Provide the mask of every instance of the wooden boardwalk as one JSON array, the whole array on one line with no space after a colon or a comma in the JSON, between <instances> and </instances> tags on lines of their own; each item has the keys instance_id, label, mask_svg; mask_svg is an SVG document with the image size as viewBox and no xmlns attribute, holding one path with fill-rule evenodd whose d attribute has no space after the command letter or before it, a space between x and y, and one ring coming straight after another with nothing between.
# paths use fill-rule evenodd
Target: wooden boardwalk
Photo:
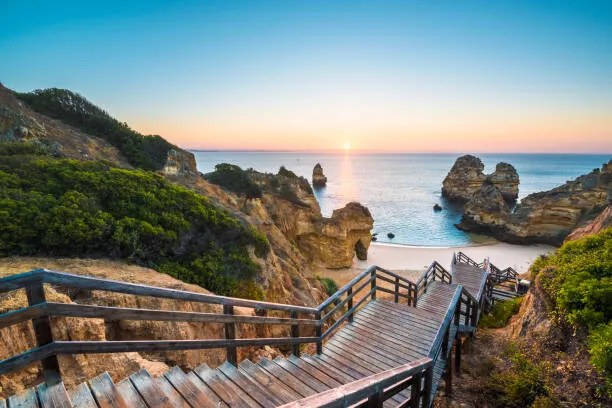
<instances>
[{"instance_id":1,"label":"wooden boardwalk","mask_svg":"<svg viewBox=\"0 0 612 408\"><path fill-rule=\"evenodd\" d=\"M297 352L287 358L264 359L257 363L245 360L236 365L227 362L214 369L204 364L187 374L177 366L155 379L144 369L115 384L107 372L67 392L61 382L51 385L43 384L22 394L0 401L0 408L35 407L97 408L118 407L245 407L277 407L344 406L356 388L379 381L382 387L374 397L368 394L358 395L353 402L361 401L372 406L398 407L403 406L429 406L445 373L449 382L451 352L461 326L469 326L470 308L476 308L476 303L462 303L462 299L472 297L479 300L485 295L485 283L488 274L477 266L457 261L453 266L452 284L439 279L426 282L422 291L416 285L407 289L414 292L414 299L409 297L407 303L401 303L395 291L395 300L379 299L374 295L351 313L346 320L337 326L318 354L310 355ZM400 368L404 371L414 369L412 374L384 388L391 372ZM426 369L429 361L433 364L429 378L419 367ZM352 305L352 289L346 300Z\"/></svg>"}]
</instances>

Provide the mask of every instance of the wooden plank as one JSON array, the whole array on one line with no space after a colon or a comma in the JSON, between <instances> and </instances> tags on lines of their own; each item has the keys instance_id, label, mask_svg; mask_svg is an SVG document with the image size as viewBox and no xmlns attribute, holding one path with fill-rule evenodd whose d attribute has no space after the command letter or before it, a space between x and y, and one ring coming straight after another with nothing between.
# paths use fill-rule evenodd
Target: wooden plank
<instances>
[{"instance_id":1,"label":"wooden plank","mask_svg":"<svg viewBox=\"0 0 612 408\"><path fill-rule=\"evenodd\" d=\"M128 408L125 401L121 396L115 386L109 374L105 372L89 381L89 385L93 395L95 398L100 408Z\"/></svg>"},{"instance_id":2,"label":"wooden plank","mask_svg":"<svg viewBox=\"0 0 612 408\"><path fill-rule=\"evenodd\" d=\"M341 336L349 336L360 339L371 345L380 346L382 352L387 352L387 351L403 360L418 359L426 356L428 349L426 346L421 346L417 347L407 343L406 342L402 343L390 337L385 336L381 333L376 334L367 331L362 328L353 327L337 334Z\"/></svg>"},{"instance_id":3,"label":"wooden plank","mask_svg":"<svg viewBox=\"0 0 612 408\"><path fill-rule=\"evenodd\" d=\"M164 374L164 376L168 381L187 402L193 408L203 407L208 408L215 408L220 400L212 390L208 391L205 387L198 387L198 384L193 382L180 368L175 366Z\"/></svg>"},{"instance_id":4,"label":"wooden plank","mask_svg":"<svg viewBox=\"0 0 612 408\"><path fill-rule=\"evenodd\" d=\"M283 358L279 358L272 360L272 363L277 365L300 380L303 383L307 385L316 391L321 392L331 388L323 382L319 380L307 370L302 369L299 367L291 363Z\"/></svg>"},{"instance_id":5,"label":"wooden plank","mask_svg":"<svg viewBox=\"0 0 612 408\"><path fill-rule=\"evenodd\" d=\"M356 360L363 364L371 365L378 371L383 371L392 367L396 364L394 363L388 363L371 356L369 350L356 346L348 350L346 348L344 344L340 343L339 344L335 338L327 344L327 349L336 353L337 354L342 355L355 361Z\"/></svg>"},{"instance_id":6,"label":"wooden plank","mask_svg":"<svg viewBox=\"0 0 612 408\"><path fill-rule=\"evenodd\" d=\"M42 408L71 408L72 404L66 390L63 382L61 382L50 385L43 383L37 386L37 392L40 404Z\"/></svg>"},{"instance_id":7,"label":"wooden plank","mask_svg":"<svg viewBox=\"0 0 612 408\"><path fill-rule=\"evenodd\" d=\"M329 388L332 388L343 384L343 381L339 381L325 372L318 369L314 367L304 360L296 357L292 356L284 361L288 364L292 364L296 366L302 370L308 372L311 376L315 378L320 382L324 384Z\"/></svg>"},{"instance_id":8,"label":"wooden plank","mask_svg":"<svg viewBox=\"0 0 612 408\"><path fill-rule=\"evenodd\" d=\"M289 387L288 387L262 368L254 364L249 360L243 360L239 366L239 371L254 381L255 381L265 388L270 390L272 394L286 402L293 401L302 398L302 396Z\"/></svg>"},{"instance_id":9,"label":"wooden plank","mask_svg":"<svg viewBox=\"0 0 612 408\"><path fill-rule=\"evenodd\" d=\"M378 330L375 326L363 323L345 328L346 333L353 333L356 335L362 335L371 338L376 338L380 336L387 342L389 342L399 346L406 352L411 352L414 354L421 355L421 353L425 353L429 350L428 345L424 345L424 342L417 339L412 339L397 333L395 331L385 332Z\"/></svg>"},{"instance_id":10,"label":"wooden plank","mask_svg":"<svg viewBox=\"0 0 612 408\"><path fill-rule=\"evenodd\" d=\"M124 379L116 385L118 392L126 402L127 406L131 407L142 408L147 408L147 405L133 385L128 379Z\"/></svg>"},{"instance_id":11,"label":"wooden plank","mask_svg":"<svg viewBox=\"0 0 612 408\"><path fill-rule=\"evenodd\" d=\"M190 406L187 402L165 377L162 375L154 379L156 384L159 388L169 399L171 406L177 408L190 408Z\"/></svg>"},{"instance_id":12,"label":"wooden plank","mask_svg":"<svg viewBox=\"0 0 612 408\"><path fill-rule=\"evenodd\" d=\"M290 361L300 360L323 373L328 376L334 378L338 383L343 384L350 382L363 377L363 375L357 374L353 376L346 370L344 370L338 365L334 366L330 365L326 362L320 359L307 355L302 355L299 359L292 357L289 358Z\"/></svg>"},{"instance_id":13,"label":"wooden plank","mask_svg":"<svg viewBox=\"0 0 612 408\"><path fill-rule=\"evenodd\" d=\"M194 370L194 373L205 383L226 403L231 407L244 408L262 406L254 400L231 382L227 381L215 370L212 369L205 364L202 364Z\"/></svg>"},{"instance_id":14,"label":"wooden plank","mask_svg":"<svg viewBox=\"0 0 612 408\"><path fill-rule=\"evenodd\" d=\"M30 388L20 394L15 395L8 398L8 406L11 408L38 408L39 406L36 394L35 388Z\"/></svg>"},{"instance_id":15,"label":"wooden plank","mask_svg":"<svg viewBox=\"0 0 612 408\"><path fill-rule=\"evenodd\" d=\"M375 359L377 363L379 362L390 368L393 367L398 366L406 362L404 359L394 353L388 353L388 354L381 350L381 346L379 344L373 345L359 338L355 338L351 336L344 337L342 333L338 333L334 340L336 346L351 350L352 351L357 350Z\"/></svg>"},{"instance_id":16,"label":"wooden plank","mask_svg":"<svg viewBox=\"0 0 612 408\"><path fill-rule=\"evenodd\" d=\"M290 373L284 370L279 366L267 359L263 359L257 364L262 368L274 376L280 381L297 392L304 397L316 394L318 392L312 388L301 381L301 380Z\"/></svg>"},{"instance_id":17,"label":"wooden plank","mask_svg":"<svg viewBox=\"0 0 612 408\"><path fill-rule=\"evenodd\" d=\"M191 382L204 391L208 395L212 398L214 396L216 403L215 403L217 407L229 408L229 406L205 383L201 379L194 371L190 371L187 375Z\"/></svg>"},{"instance_id":18,"label":"wooden plank","mask_svg":"<svg viewBox=\"0 0 612 408\"><path fill-rule=\"evenodd\" d=\"M168 396L159 388L154 380L146 370L142 369L128 377L133 385L149 407L154 408L171 408L170 400Z\"/></svg>"},{"instance_id":19,"label":"wooden plank","mask_svg":"<svg viewBox=\"0 0 612 408\"><path fill-rule=\"evenodd\" d=\"M242 373L235 367L229 363L225 363L216 369L226 377L226 381L231 381L244 392L252 397L252 398L265 407L270 407L280 405L286 402L278 398L269 390L264 389L261 385L251 379Z\"/></svg>"},{"instance_id":20,"label":"wooden plank","mask_svg":"<svg viewBox=\"0 0 612 408\"><path fill-rule=\"evenodd\" d=\"M81 383L69 392L70 399L74 408L97 408L98 406L87 384L85 383Z\"/></svg>"},{"instance_id":21,"label":"wooden plank","mask_svg":"<svg viewBox=\"0 0 612 408\"><path fill-rule=\"evenodd\" d=\"M413 318L413 316L401 315L394 315L386 311L381 310L375 311L369 310L355 317L355 325L368 324L375 324L386 332L393 332L409 338L415 337L420 338L427 339L436 332L439 324L442 320L442 318L437 319L437 324L433 328L431 324L426 324L421 320Z\"/></svg>"}]
</instances>

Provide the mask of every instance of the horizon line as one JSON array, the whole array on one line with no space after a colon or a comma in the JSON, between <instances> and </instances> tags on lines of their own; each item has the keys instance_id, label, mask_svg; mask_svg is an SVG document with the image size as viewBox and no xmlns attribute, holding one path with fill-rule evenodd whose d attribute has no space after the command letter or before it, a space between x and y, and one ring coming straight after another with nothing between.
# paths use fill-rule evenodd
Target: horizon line
<instances>
[{"instance_id":1,"label":"horizon line","mask_svg":"<svg viewBox=\"0 0 612 408\"><path fill-rule=\"evenodd\" d=\"M380 151L364 149L353 149L349 150L339 149L218 149L196 148L183 148L191 152L225 152L248 153L340 153L349 155L353 153L361 154L365 153L374 154L412 154L416 155L420 154L435 155L451 155L455 154L459 155L472 154L498 154L521 155L588 155L599 156L612 155L612 152L524 152L484 151L467 153L458 151L452 152L418 151Z\"/></svg>"}]
</instances>

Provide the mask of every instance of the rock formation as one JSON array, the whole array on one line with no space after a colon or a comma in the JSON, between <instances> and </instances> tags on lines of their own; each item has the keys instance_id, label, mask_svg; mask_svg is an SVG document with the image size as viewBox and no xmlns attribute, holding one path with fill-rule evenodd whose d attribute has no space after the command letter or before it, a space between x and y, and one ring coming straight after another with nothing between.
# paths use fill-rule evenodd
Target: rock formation
<instances>
[{"instance_id":1,"label":"rock formation","mask_svg":"<svg viewBox=\"0 0 612 408\"><path fill-rule=\"evenodd\" d=\"M373 227L373 219L368 209L358 203L349 203L343 208L335 210L330 218L323 217L320 208L306 179L297 176L286 170L275 175L250 171L250 177L262 187L263 195L261 202L264 208L258 208L257 200L250 204L252 212L256 210L260 214L268 214L273 223L290 241L294 243L307 260L333 269L351 267L354 255L363 260L367 259L367 250L372 240L371 231Z\"/></svg>"},{"instance_id":2,"label":"rock formation","mask_svg":"<svg viewBox=\"0 0 612 408\"><path fill-rule=\"evenodd\" d=\"M515 168L511 165L507 163L501 162L497 164L495 172L489 175L483 174L484 165L480 159L472 155L465 155L458 158L444 180L442 190L442 195L449 200L464 203L468 201L474 193L476 193L487 180L500 190L504 199L510 203L514 202L518 196L519 177Z\"/></svg>"},{"instance_id":3,"label":"rock formation","mask_svg":"<svg viewBox=\"0 0 612 408\"><path fill-rule=\"evenodd\" d=\"M454 164L444 180L442 190L442 195L446 198L452 201L465 202L481 187L486 178L485 174L483 173L484 165L480 159L471 155L465 155L456 159Z\"/></svg>"},{"instance_id":4,"label":"rock formation","mask_svg":"<svg viewBox=\"0 0 612 408\"><path fill-rule=\"evenodd\" d=\"M322 167L318 162L313 169L312 183L314 187L323 187L325 186L327 181L327 177L324 175Z\"/></svg>"},{"instance_id":5,"label":"rock formation","mask_svg":"<svg viewBox=\"0 0 612 408\"><path fill-rule=\"evenodd\" d=\"M501 193L503 197L507 202L512 203L516 201L518 197L519 188L519 176L515 168L510 163L501 162L496 165L496 171L486 177Z\"/></svg>"},{"instance_id":6,"label":"rock formation","mask_svg":"<svg viewBox=\"0 0 612 408\"><path fill-rule=\"evenodd\" d=\"M565 241L575 240L586 236L595 234L607 228L612 227L612 206L607 206L597 217L590 222L573 230L566 238Z\"/></svg>"},{"instance_id":7,"label":"rock formation","mask_svg":"<svg viewBox=\"0 0 612 408\"><path fill-rule=\"evenodd\" d=\"M612 201L612 161L602 167L565 184L548 191L532 194L523 199L513 212L506 206L499 205L499 198L487 184L465 205L465 212L459 227L467 231L487 233L505 241L516 243L545 243L559 246L568 234L577 227L585 224L597 217Z\"/></svg>"}]
</instances>

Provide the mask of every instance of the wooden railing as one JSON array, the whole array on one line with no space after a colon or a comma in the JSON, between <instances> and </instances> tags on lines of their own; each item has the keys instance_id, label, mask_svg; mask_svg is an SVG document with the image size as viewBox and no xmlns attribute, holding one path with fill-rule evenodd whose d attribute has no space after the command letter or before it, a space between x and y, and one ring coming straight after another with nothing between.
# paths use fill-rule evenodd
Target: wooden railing
<instances>
[{"instance_id":1,"label":"wooden railing","mask_svg":"<svg viewBox=\"0 0 612 408\"><path fill-rule=\"evenodd\" d=\"M0 328L31 320L36 337L37 347L4 360L0 361L0 374L16 370L37 361L42 362L44 372L56 376L59 371L57 356L63 354L113 353L120 352L152 352L220 348L225 348L228 362L237 364L237 347L270 345L275 346L290 346L293 354L300 356L300 345L315 342L318 354L322 352L322 342L346 321L352 321L354 313L368 301L376 298L378 292L391 295L394 301L414 306L416 302L417 285L392 272L376 266L372 266L358 275L317 307L306 307L234 298L141 285L41 269L0 279L0 294L11 291L25 289L28 301L28 307L0 314ZM51 331L51 318L57 316L105 319L105 321L134 320L217 323L224 324L224 339L173 340L72 341L54 340ZM68 288L105 291L133 295L154 297L222 306L222 312L210 313L101 306L50 302L46 300L43 286L47 284ZM236 338L236 324L267 325L282 325L290 328L290 336L265 338ZM234 315L234 307L250 308L255 311L254 315ZM286 317L267 317L268 312L285 313ZM308 327L313 335L303 336L302 329Z\"/></svg>"},{"instance_id":2,"label":"wooden railing","mask_svg":"<svg viewBox=\"0 0 612 408\"><path fill-rule=\"evenodd\" d=\"M332 408L357 407L383 407L383 402L407 388L411 386L411 396L407 406L412 407L430 407L430 393L433 376L433 360L429 358L423 358L413 362L375 374L335 388L281 406L281 408L323 407Z\"/></svg>"},{"instance_id":3,"label":"wooden railing","mask_svg":"<svg viewBox=\"0 0 612 408\"><path fill-rule=\"evenodd\" d=\"M465 254L460 251L454 254L453 264L454 263L458 262L462 263L465 263L473 266L480 267L482 266Z\"/></svg>"},{"instance_id":4,"label":"wooden railing","mask_svg":"<svg viewBox=\"0 0 612 408\"><path fill-rule=\"evenodd\" d=\"M416 305L419 297L424 293L426 293L428 285L432 282L437 280L441 282L452 283L452 275L440 264L436 261L433 261L426 271L420 277L415 284L416 288L414 299L414 305Z\"/></svg>"}]
</instances>

